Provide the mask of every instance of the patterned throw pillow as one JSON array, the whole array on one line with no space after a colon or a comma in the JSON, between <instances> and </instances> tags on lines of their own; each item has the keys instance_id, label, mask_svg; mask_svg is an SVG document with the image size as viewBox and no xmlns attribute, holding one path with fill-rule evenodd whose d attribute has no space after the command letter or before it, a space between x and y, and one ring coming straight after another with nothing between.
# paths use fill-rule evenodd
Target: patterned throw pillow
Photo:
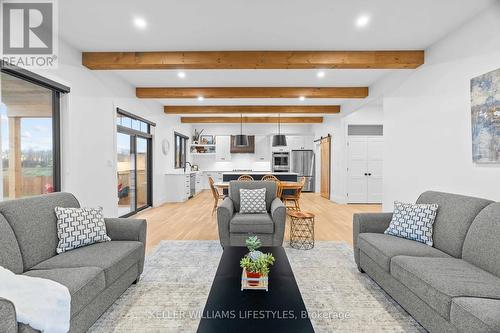
<instances>
[{"instance_id":1,"label":"patterned throw pillow","mask_svg":"<svg viewBox=\"0 0 500 333\"><path fill-rule=\"evenodd\" d=\"M388 228L384 233L387 234L420 242L432 246L433 244L433 224L437 215L438 205L436 204L414 204L395 201L394 206L394 211L392 219Z\"/></svg>"},{"instance_id":2,"label":"patterned throw pillow","mask_svg":"<svg viewBox=\"0 0 500 333\"><path fill-rule=\"evenodd\" d=\"M62 253L76 248L81 247L95 243L108 241L112 240L107 235L106 228L101 207L95 208L71 208L55 207L55 212L57 219L57 230L59 241L56 251L58 253Z\"/></svg>"},{"instance_id":3,"label":"patterned throw pillow","mask_svg":"<svg viewBox=\"0 0 500 333\"><path fill-rule=\"evenodd\" d=\"M246 189L240 189L240 213L252 214L253 213L267 213L265 197L266 195L266 188L261 189L252 189L254 190Z\"/></svg>"}]
</instances>

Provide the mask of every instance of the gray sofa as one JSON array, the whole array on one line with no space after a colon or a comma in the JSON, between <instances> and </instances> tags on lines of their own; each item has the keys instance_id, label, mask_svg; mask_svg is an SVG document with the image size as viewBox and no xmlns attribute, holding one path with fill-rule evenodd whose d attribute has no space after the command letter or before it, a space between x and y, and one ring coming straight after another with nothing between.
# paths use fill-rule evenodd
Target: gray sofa
<instances>
[{"instance_id":1,"label":"gray sofa","mask_svg":"<svg viewBox=\"0 0 500 333\"><path fill-rule=\"evenodd\" d=\"M244 246L246 240L250 235L254 235L258 236L264 246L281 246L283 242L285 228L286 214L286 209L281 200L276 197L277 186L276 182L264 181L231 181L229 187L229 194L217 209L217 219L219 236L222 247L229 246ZM240 213L240 189L260 189L266 187L266 207L268 212L264 214L244 214Z\"/></svg>"},{"instance_id":2,"label":"gray sofa","mask_svg":"<svg viewBox=\"0 0 500 333\"><path fill-rule=\"evenodd\" d=\"M433 233L434 247L413 241L383 234L391 221L392 213L366 214L355 214L353 224L353 236L355 260L361 272L365 272L388 293L422 325L431 332L500 332L500 204L483 199L439 192L425 192L418 198L417 203L437 203L439 206Z\"/></svg>"},{"instance_id":3,"label":"gray sofa","mask_svg":"<svg viewBox=\"0 0 500 333\"><path fill-rule=\"evenodd\" d=\"M56 255L56 248L58 241L54 207L79 207L79 201L70 193L56 193L47 195L2 202L0 204L0 265L18 274L22 274L54 280L68 287L71 295L71 332L85 332L101 315L130 285L138 280L144 266L146 231L146 220L113 218L105 220L108 234L113 241L98 243ZM17 323L14 305L8 300L0 299L0 329L1 333L30 332L39 332L26 325Z\"/></svg>"}]
</instances>

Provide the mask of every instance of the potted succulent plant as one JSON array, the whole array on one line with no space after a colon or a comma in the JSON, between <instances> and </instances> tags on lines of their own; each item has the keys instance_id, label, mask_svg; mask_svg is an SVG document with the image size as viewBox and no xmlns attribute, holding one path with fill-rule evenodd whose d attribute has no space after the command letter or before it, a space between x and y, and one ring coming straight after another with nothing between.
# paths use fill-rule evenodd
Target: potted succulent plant
<instances>
[{"instance_id":1,"label":"potted succulent plant","mask_svg":"<svg viewBox=\"0 0 500 333\"><path fill-rule=\"evenodd\" d=\"M260 240L256 236L247 238L246 245L250 252L246 256L242 258L240 262L240 266L246 271L246 276L249 278L253 278L257 279L268 276L269 272L269 267L274 264L275 259L271 253L267 253L265 254L257 250L261 245ZM255 286L259 285L259 281L248 281L249 286Z\"/></svg>"}]
</instances>

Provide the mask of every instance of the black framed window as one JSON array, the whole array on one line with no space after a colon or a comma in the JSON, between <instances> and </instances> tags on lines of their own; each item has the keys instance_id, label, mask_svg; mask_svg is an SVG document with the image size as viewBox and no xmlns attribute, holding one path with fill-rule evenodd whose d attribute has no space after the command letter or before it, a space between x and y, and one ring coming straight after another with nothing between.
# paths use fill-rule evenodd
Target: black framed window
<instances>
[{"instance_id":1,"label":"black framed window","mask_svg":"<svg viewBox=\"0 0 500 333\"><path fill-rule=\"evenodd\" d=\"M0 61L0 84L1 88L0 119L0 147L2 162L0 170L2 182L0 186L0 200L12 199L61 191L60 116L60 99L62 94L70 92L69 88L31 72L5 63Z\"/></svg>"},{"instance_id":2,"label":"black framed window","mask_svg":"<svg viewBox=\"0 0 500 333\"><path fill-rule=\"evenodd\" d=\"M118 186L117 190L118 200L118 210L119 216L125 217L133 214L152 205L152 176L153 172L152 161L153 157L152 152L152 138L151 129L155 124L143 118L139 117L121 109L117 109L117 176Z\"/></svg>"},{"instance_id":3,"label":"black framed window","mask_svg":"<svg viewBox=\"0 0 500 333\"><path fill-rule=\"evenodd\" d=\"M187 146L188 137L179 133L175 132L174 133L174 146L175 144L174 154L175 158L174 159L174 168L178 169L180 168L184 168L186 162Z\"/></svg>"}]
</instances>

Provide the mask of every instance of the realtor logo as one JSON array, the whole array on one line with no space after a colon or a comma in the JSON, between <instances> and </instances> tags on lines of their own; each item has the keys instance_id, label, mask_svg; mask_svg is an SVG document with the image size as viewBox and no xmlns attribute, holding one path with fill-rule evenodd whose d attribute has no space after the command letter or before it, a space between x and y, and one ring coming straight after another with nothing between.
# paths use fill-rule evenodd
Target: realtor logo
<instances>
[{"instance_id":1,"label":"realtor logo","mask_svg":"<svg viewBox=\"0 0 500 333\"><path fill-rule=\"evenodd\" d=\"M28 2L17 0L1 0L1 12L2 22L1 26L2 50L2 60L9 63L20 67L55 68L57 57L57 45L58 40L56 32L57 28L57 17L56 4L55 0L32 0Z\"/></svg>"}]
</instances>

